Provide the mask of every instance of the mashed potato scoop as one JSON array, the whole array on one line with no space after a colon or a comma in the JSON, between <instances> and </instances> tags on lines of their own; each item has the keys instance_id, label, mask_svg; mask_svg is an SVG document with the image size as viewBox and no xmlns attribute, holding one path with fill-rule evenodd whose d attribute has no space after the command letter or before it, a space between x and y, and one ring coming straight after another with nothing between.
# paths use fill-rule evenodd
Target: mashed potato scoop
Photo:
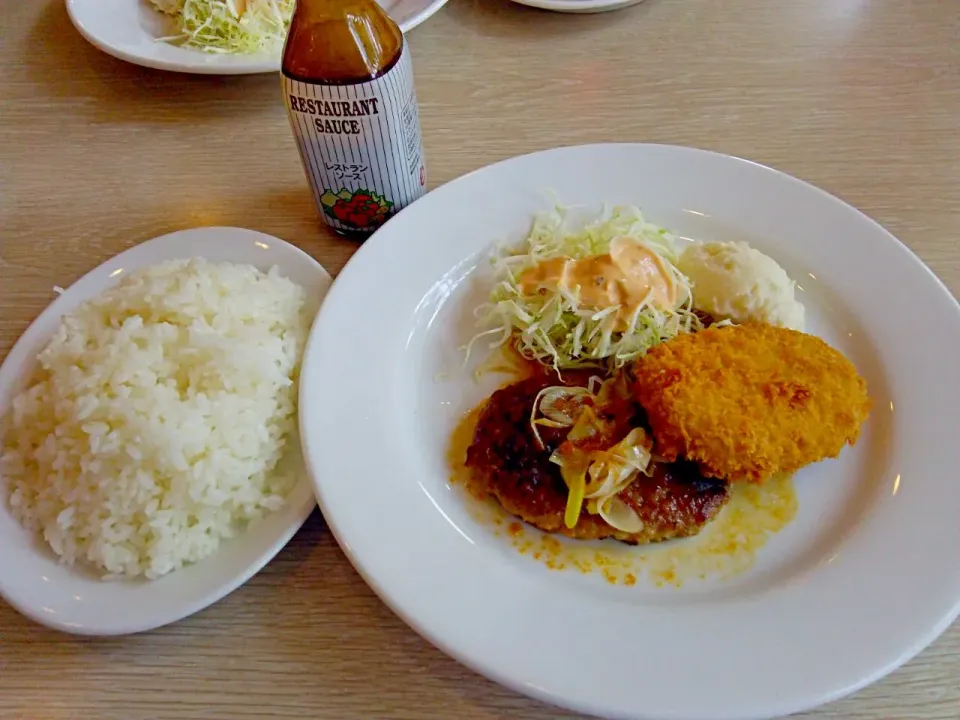
<instances>
[{"instance_id":1,"label":"mashed potato scoop","mask_svg":"<svg viewBox=\"0 0 960 720\"><path fill-rule=\"evenodd\" d=\"M736 323L759 322L804 331L804 306L795 299L795 283L777 262L744 242L727 243L709 242L689 245L680 256L677 266L691 282L694 307L718 320L729 320Z\"/></svg>"}]
</instances>

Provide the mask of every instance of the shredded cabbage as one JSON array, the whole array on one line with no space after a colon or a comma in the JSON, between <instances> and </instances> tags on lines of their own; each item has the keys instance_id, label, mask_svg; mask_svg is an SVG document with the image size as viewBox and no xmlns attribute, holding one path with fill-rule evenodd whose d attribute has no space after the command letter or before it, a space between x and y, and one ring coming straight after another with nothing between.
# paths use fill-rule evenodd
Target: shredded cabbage
<instances>
[{"instance_id":1,"label":"shredded cabbage","mask_svg":"<svg viewBox=\"0 0 960 720\"><path fill-rule=\"evenodd\" d=\"M646 221L638 207L616 206L604 209L599 218L578 229L568 228L567 208L557 205L552 211L536 214L530 234L518 248L498 248L491 260L495 269L495 283L488 301L476 309L480 331L467 346L467 357L480 338L492 337L491 350L512 342L522 356L560 370L587 367L598 367L610 371L618 369L659 343L680 333L702 330L702 323L693 311L690 282L675 266L678 256L673 235ZM577 294L560 289L524 295L518 281L523 272L550 258L565 257L576 259L608 253L611 240L625 235L658 255L676 284L679 302L674 309L661 309L648 302L637 307L625 328L618 328L617 306L598 310L579 305Z\"/></svg>"},{"instance_id":2,"label":"shredded cabbage","mask_svg":"<svg viewBox=\"0 0 960 720\"><path fill-rule=\"evenodd\" d=\"M173 13L177 18L179 34L161 39L165 41L211 53L234 54L279 54L286 37L296 0L203 0L184 0L181 7ZM162 10L170 12L169 3L163 4L157 0L151 0Z\"/></svg>"}]
</instances>

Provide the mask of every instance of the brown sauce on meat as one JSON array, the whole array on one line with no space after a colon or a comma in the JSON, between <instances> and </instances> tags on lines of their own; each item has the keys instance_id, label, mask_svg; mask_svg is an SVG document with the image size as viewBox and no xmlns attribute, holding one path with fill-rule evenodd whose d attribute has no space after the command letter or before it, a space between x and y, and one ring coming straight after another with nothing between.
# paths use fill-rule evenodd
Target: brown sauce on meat
<instances>
[{"instance_id":1,"label":"brown sauce on meat","mask_svg":"<svg viewBox=\"0 0 960 720\"><path fill-rule=\"evenodd\" d=\"M683 463L656 466L651 476L639 478L621 494L621 499L636 510L643 522L643 529L636 533L625 533L610 526L600 517L584 509L574 528L567 528L563 521L568 492L558 466L550 460L551 453L567 438L567 428L541 427L542 447L530 427L530 415L537 393L551 385L586 386L591 376L589 372L568 372L561 379L540 375L504 387L489 398L478 420L472 443L467 451L466 466L472 470L476 481L485 485L489 494L497 499L506 511L543 530L582 539L611 537L633 544L655 542L694 534L717 513L730 496L726 483L704 479L693 464ZM604 430L586 442L598 449L613 446L640 422L634 402L618 401L594 409L604 421Z\"/></svg>"}]
</instances>

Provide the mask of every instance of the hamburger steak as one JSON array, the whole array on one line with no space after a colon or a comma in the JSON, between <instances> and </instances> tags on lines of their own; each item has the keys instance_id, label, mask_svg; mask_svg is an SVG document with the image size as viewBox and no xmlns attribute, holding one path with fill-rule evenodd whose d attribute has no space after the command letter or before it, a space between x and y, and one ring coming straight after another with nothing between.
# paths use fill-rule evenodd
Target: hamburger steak
<instances>
[{"instance_id":1,"label":"hamburger steak","mask_svg":"<svg viewBox=\"0 0 960 720\"><path fill-rule=\"evenodd\" d=\"M497 391L490 397L479 418L467 455L466 464L478 485L494 496L507 512L546 532L563 534L578 539L613 538L631 544L641 544L694 535L717 514L729 498L729 488L725 481L702 477L695 464L681 460L670 463L656 463L651 476L642 475L619 494L620 499L636 511L643 523L643 529L636 533L627 533L610 526L598 515L589 514L585 504L578 521L572 529L565 526L564 517L568 491L558 466L549 459L552 453L565 439L568 429L541 427L539 432L546 448L540 447L530 426L531 411L537 395L544 388L562 383L554 376L541 375L512 384ZM615 436L608 439L610 447L624 437L631 428L643 425L634 407L597 409L614 422ZM565 373L562 384L585 387L590 373Z\"/></svg>"}]
</instances>

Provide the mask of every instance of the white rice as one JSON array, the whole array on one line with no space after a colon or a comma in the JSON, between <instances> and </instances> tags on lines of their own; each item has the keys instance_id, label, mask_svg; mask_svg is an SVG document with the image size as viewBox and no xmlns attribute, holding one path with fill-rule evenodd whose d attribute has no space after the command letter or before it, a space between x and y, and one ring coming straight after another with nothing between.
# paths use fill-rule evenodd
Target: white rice
<instances>
[{"instance_id":1,"label":"white rice","mask_svg":"<svg viewBox=\"0 0 960 720\"><path fill-rule=\"evenodd\" d=\"M222 540L243 531L247 524L280 507L297 479L275 470L296 428L296 374L309 323L304 311L305 291L273 270L266 274L251 266L194 259L173 261L129 274L114 287L64 318L51 342L40 355L38 372L4 419L0 452L0 486L6 488L9 507L24 526L41 534L64 563L91 565L109 577L157 577L213 554Z\"/></svg>"}]
</instances>

